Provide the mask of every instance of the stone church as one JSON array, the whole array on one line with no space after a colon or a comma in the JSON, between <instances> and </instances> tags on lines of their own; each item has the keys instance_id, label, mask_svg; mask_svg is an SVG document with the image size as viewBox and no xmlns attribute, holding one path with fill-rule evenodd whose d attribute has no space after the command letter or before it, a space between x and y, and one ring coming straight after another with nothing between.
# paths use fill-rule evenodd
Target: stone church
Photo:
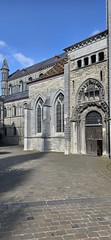
<instances>
[{"instance_id":1,"label":"stone church","mask_svg":"<svg viewBox=\"0 0 111 240\"><path fill-rule=\"evenodd\" d=\"M65 48L62 53L44 61L15 72L9 76L9 68L6 58L3 62L1 69L2 77L1 81L2 85L2 95L0 98L0 142L3 144L15 144L24 145L24 150L37 150L43 152L52 151L59 152L63 152L66 154L86 154L110 156L111 152L110 148L111 136L110 116L111 102L111 34L111 4L108 0L108 21L106 30L70 46Z\"/></svg>"}]
</instances>

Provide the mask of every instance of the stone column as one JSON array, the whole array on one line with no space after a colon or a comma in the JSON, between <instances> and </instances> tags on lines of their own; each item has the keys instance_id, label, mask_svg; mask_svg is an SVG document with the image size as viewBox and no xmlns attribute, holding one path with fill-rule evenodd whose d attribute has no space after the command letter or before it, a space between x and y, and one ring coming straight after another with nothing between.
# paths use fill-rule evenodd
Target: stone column
<instances>
[{"instance_id":1,"label":"stone column","mask_svg":"<svg viewBox=\"0 0 111 240\"><path fill-rule=\"evenodd\" d=\"M103 155L107 156L108 154L108 134L107 136L108 132L108 121L104 121L102 129L103 143Z\"/></svg>"},{"instance_id":2,"label":"stone column","mask_svg":"<svg viewBox=\"0 0 111 240\"><path fill-rule=\"evenodd\" d=\"M81 120L80 129L80 134L81 148L81 152L82 154L86 154L86 150L85 141L86 143L85 138L85 119L83 119Z\"/></svg>"},{"instance_id":3,"label":"stone column","mask_svg":"<svg viewBox=\"0 0 111 240\"><path fill-rule=\"evenodd\" d=\"M96 53L96 62L99 62L99 55L100 54Z\"/></svg>"},{"instance_id":4,"label":"stone column","mask_svg":"<svg viewBox=\"0 0 111 240\"><path fill-rule=\"evenodd\" d=\"M81 59L82 63L81 61L81 67L84 67L84 58Z\"/></svg>"},{"instance_id":5,"label":"stone column","mask_svg":"<svg viewBox=\"0 0 111 240\"><path fill-rule=\"evenodd\" d=\"M71 153L76 154L77 152L77 122L72 122L71 125L72 125L71 130Z\"/></svg>"},{"instance_id":6,"label":"stone column","mask_svg":"<svg viewBox=\"0 0 111 240\"><path fill-rule=\"evenodd\" d=\"M106 156L106 128L104 126L102 129L103 143L103 153L102 154Z\"/></svg>"},{"instance_id":7,"label":"stone column","mask_svg":"<svg viewBox=\"0 0 111 240\"><path fill-rule=\"evenodd\" d=\"M70 152L70 63L69 61L65 64L64 69L64 94L65 92L64 101L64 128L65 144L65 154L69 154Z\"/></svg>"}]
</instances>

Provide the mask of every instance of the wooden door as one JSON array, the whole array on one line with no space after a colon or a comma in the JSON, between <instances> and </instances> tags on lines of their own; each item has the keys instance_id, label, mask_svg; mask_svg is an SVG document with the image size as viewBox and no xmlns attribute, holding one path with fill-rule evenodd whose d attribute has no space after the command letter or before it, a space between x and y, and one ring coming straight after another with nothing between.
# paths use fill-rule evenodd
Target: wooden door
<instances>
[{"instance_id":1,"label":"wooden door","mask_svg":"<svg viewBox=\"0 0 111 240\"><path fill-rule=\"evenodd\" d=\"M102 126L86 126L86 150L87 154L98 155L102 155Z\"/></svg>"}]
</instances>

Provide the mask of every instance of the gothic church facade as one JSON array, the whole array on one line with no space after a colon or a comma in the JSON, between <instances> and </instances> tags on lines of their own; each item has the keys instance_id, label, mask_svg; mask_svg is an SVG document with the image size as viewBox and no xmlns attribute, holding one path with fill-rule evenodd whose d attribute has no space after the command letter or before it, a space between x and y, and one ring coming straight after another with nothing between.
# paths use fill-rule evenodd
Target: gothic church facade
<instances>
[{"instance_id":1,"label":"gothic church facade","mask_svg":"<svg viewBox=\"0 0 111 240\"><path fill-rule=\"evenodd\" d=\"M35 149L42 152L52 151L63 152L66 154L75 154L79 153L84 154L103 155L108 156L110 153L110 138L109 123L110 115L109 92L109 31L106 30L64 49L63 53L24 69L17 71L9 76L9 68L6 59L4 61L1 68L2 76L2 95L0 101L0 112L1 122L0 129L1 143L8 144L15 144L24 145L24 150L31 150Z\"/></svg>"}]
</instances>

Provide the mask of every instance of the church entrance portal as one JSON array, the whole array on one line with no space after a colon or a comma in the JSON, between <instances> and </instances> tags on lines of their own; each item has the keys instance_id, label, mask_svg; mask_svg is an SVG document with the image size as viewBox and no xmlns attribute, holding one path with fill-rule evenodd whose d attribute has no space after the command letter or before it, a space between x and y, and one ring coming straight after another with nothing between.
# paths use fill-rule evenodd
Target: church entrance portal
<instances>
[{"instance_id":1,"label":"church entrance portal","mask_svg":"<svg viewBox=\"0 0 111 240\"><path fill-rule=\"evenodd\" d=\"M87 154L89 154L101 156L102 154L102 118L100 114L101 113L99 113L95 111L93 111L89 112L86 116L85 126L86 134L86 150Z\"/></svg>"}]
</instances>

